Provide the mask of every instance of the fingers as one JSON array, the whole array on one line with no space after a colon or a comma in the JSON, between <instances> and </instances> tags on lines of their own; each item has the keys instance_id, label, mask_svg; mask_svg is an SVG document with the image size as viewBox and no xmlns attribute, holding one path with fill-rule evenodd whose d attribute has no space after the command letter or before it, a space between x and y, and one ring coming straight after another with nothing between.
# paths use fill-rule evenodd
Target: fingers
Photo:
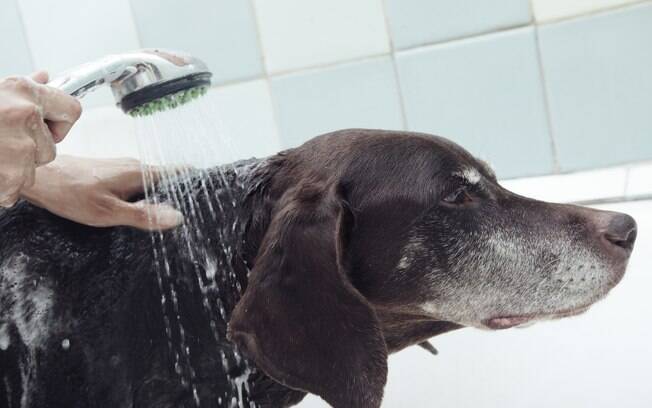
<instances>
[{"instance_id":1,"label":"fingers","mask_svg":"<svg viewBox=\"0 0 652 408\"><path fill-rule=\"evenodd\" d=\"M22 189L33 185L35 177L35 165L36 143L26 135L21 138L13 138L4 142L3 149L0 153L0 206L6 208L11 207L18 201Z\"/></svg>"},{"instance_id":2,"label":"fingers","mask_svg":"<svg viewBox=\"0 0 652 408\"><path fill-rule=\"evenodd\" d=\"M35 157L38 151L32 150L26 154L25 161L23 176L23 182L21 186L18 191L19 191L25 188L28 188L34 185L35 179L36 167L34 164L36 160Z\"/></svg>"},{"instance_id":3,"label":"fingers","mask_svg":"<svg viewBox=\"0 0 652 408\"><path fill-rule=\"evenodd\" d=\"M49 76L47 72L48 71L41 71L43 70L32 73L30 76L31 79L37 83L42 84L46 84L49 80Z\"/></svg>"},{"instance_id":4,"label":"fingers","mask_svg":"<svg viewBox=\"0 0 652 408\"><path fill-rule=\"evenodd\" d=\"M37 109L28 121L28 131L35 144L35 150L33 153L33 159L32 163L36 163L36 165L43 165L52 162L56 156L56 148L54 140L50 130L43 120L41 114Z\"/></svg>"},{"instance_id":5,"label":"fingers","mask_svg":"<svg viewBox=\"0 0 652 408\"><path fill-rule=\"evenodd\" d=\"M20 197L19 193L19 189L14 189L8 190L4 190L0 196L0 207L5 208L10 208L14 206Z\"/></svg>"},{"instance_id":6,"label":"fingers","mask_svg":"<svg viewBox=\"0 0 652 408\"><path fill-rule=\"evenodd\" d=\"M153 188L151 184L187 173L193 168L189 166L169 166L141 165L139 161L135 161L135 166L132 171L126 172L121 184L119 193L124 197L130 197L136 194L143 193L145 189L145 183L148 183L147 188Z\"/></svg>"},{"instance_id":7,"label":"fingers","mask_svg":"<svg viewBox=\"0 0 652 408\"><path fill-rule=\"evenodd\" d=\"M80 116L82 111L81 105L77 99L58 89L39 84L37 87L40 97L40 101L43 111L43 117L47 120L49 128L53 137L54 143L58 143L63 140Z\"/></svg>"},{"instance_id":8,"label":"fingers","mask_svg":"<svg viewBox=\"0 0 652 408\"><path fill-rule=\"evenodd\" d=\"M9 208L16 204L20 197L20 192L25 182L24 176L18 171L11 172L4 172L2 179L0 179L0 207Z\"/></svg>"},{"instance_id":9,"label":"fingers","mask_svg":"<svg viewBox=\"0 0 652 408\"><path fill-rule=\"evenodd\" d=\"M81 114L81 105L77 99L58 89L43 84L48 78L47 73L43 72L38 72L29 77L11 77L0 81L1 88L10 96L22 98L23 105L30 103L40 112L41 120L45 120L49 128L51 136L57 144L66 136L73 125L79 118Z\"/></svg>"},{"instance_id":10,"label":"fingers","mask_svg":"<svg viewBox=\"0 0 652 408\"><path fill-rule=\"evenodd\" d=\"M56 88L50 87L46 85L49 79L48 73L44 71L37 71L29 77L33 82L31 92L34 96L34 102L42 108L42 113L43 119L46 119L51 135L54 139L54 143L60 142L68 133L81 114L81 105L77 99Z\"/></svg>"},{"instance_id":11,"label":"fingers","mask_svg":"<svg viewBox=\"0 0 652 408\"><path fill-rule=\"evenodd\" d=\"M123 201L118 201L115 205L115 213L114 218L117 225L131 226L143 230L167 230L178 226L183 223L184 219L182 213L168 205L160 204L158 205L146 203L142 201L135 203L131 203Z\"/></svg>"},{"instance_id":12,"label":"fingers","mask_svg":"<svg viewBox=\"0 0 652 408\"><path fill-rule=\"evenodd\" d=\"M5 197L0 197L0 207L3 208L10 208L14 206L18 200L19 198L19 194L15 193L8 195L3 196Z\"/></svg>"}]
</instances>

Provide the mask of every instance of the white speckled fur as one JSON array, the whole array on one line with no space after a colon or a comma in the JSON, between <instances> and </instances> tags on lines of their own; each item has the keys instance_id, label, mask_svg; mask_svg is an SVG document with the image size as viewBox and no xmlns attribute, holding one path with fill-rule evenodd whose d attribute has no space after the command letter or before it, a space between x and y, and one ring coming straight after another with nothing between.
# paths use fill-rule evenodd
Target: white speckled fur
<instances>
[{"instance_id":1,"label":"white speckled fur","mask_svg":"<svg viewBox=\"0 0 652 408\"><path fill-rule=\"evenodd\" d=\"M403 248L402 255L397 266L397 271L403 271L410 267L416 253L417 254L423 252L422 244L420 243L418 239L410 240L407 245Z\"/></svg>"},{"instance_id":2,"label":"white speckled fur","mask_svg":"<svg viewBox=\"0 0 652 408\"><path fill-rule=\"evenodd\" d=\"M25 270L28 260L27 256L20 253L0 264L0 292L3 297L1 305L11 305L8 309L0 312L0 320L5 319L14 323L23 342L30 348L39 346L45 338L44 334L48 332L52 321L49 315L51 311L53 292L45 286L45 282L30 280Z\"/></svg>"},{"instance_id":3,"label":"white speckled fur","mask_svg":"<svg viewBox=\"0 0 652 408\"><path fill-rule=\"evenodd\" d=\"M454 255L458 260L452 273L441 275L435 270L431 271L433 294L437 299L423 303L421 310L437 318L479 328L486 328L481 321L494 316L527 315L532 314L540 316L539 320L553 317L558 312L568 310L589 304L605 293L609 284L609 268L600 255L573 243L569 236L561 232L557 235L538 240L534 237L515 237L504 231L497 230L482 239L483 247L459 247ZM540 251L558 253L559 257L549 263L540 265L535 262ZM419 256L419 247L410 242L404 249L402 259L413 259Z\"/></svg>"},{"instance_id":4,"label":"white speckled fur","mask_svg":"<svg viewBox=\"0 0 652 408\"><path fill-rule=\"evenodd\" d=\"M479 183L482 177L480 173L477 169L471 167L467 167L462 170L462 171L454 173L454 175L456 175L462 178L468 182L470 184L475 184Z\"/></svg>"},{"instance_id":5,"label":"white speckled fur","mask_svg":"<svg viewBox=\"0 0 652 408\"><path fill-rule=\"evenodd\" d=\"M18 253L0 264L0 304L3 308L0 312L0 322L11 322L15 325L21 340L26 346L27 354L20 364L22 382L25 388L21 398L21 406L29 406L30 401L33 390L29 385L31 379L36 378L37 366L33 364L37 350L44 348L46 342L49 338L55 321L51 316L53 301L53 293L44 281L30 279L27 269L29 258L22 253ZM8 327L5 327L5 337L0 332L0 340L10 341Z\"/></svg>"},{"instance_id":6,"label":"white speckled fur","mask_svg":"<svg viewBox=\"0 0 652 408\"><path fill-rule=\"evenodd\" d=\"M0 323L0 350L5 351L8 349L11 343L11 339L10 337L8 324L4 323Z\"/></svg>"}]
</instances>

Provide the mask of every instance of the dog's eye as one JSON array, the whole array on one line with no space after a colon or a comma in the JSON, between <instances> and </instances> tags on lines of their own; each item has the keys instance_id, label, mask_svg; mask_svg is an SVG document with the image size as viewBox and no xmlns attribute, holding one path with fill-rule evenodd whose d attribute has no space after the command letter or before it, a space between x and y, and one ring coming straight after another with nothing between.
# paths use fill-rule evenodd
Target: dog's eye
<instances>
[{"instance_id":1,"label":"dog's eye","mask_svg":"<svg viewBox=\"0 0 652 408\"><path fill-rule=\"evenodd\" d=\"M460 188L443 198L442 201L447 204L454 205L464 205L472 202L473 201L467 190L464 188Z\"/></svg>"}]
</instances>

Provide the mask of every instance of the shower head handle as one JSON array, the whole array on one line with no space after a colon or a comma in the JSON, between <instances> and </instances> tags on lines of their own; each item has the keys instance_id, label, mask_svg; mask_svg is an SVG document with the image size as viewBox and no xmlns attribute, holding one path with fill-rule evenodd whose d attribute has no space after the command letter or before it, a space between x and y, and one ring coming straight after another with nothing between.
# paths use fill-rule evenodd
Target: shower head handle
<instances>
[{"instance_id":1,"label":"shower head handle","mask_svg":"<svg viewBox=\"0 0 652 408\"><path fill-rule=\"evenodd\" d=\"M124 111L128 111L135 107L171 93L201 85L210 85L211 74L205 63L197 58L174 51L168 51L157 49L146 49L122 54L110 55L96 61L84 64L66 72L52 81L48 85L58 88L71 95L79 98L105 84L110 84L116 102Z\"/></svg>"}]
</instances>

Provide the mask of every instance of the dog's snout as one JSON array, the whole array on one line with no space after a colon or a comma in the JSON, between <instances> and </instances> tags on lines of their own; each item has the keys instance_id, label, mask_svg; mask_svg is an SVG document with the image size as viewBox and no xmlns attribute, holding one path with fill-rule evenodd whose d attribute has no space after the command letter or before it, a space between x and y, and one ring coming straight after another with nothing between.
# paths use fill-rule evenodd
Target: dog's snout
<instances>
[{"instance_id":1,"label":"dog's snout","mask_svg":"<svg viewBox=\"0 0 652 408\"><path fill-rule=\"evenodd\" d=\"M604 231L603 235L606 240L612 244L627 250L632 250L637 234L637 226L635 220L629 215L617 213L613 215L606 228Z\"/></svg>"}]
</instances>

